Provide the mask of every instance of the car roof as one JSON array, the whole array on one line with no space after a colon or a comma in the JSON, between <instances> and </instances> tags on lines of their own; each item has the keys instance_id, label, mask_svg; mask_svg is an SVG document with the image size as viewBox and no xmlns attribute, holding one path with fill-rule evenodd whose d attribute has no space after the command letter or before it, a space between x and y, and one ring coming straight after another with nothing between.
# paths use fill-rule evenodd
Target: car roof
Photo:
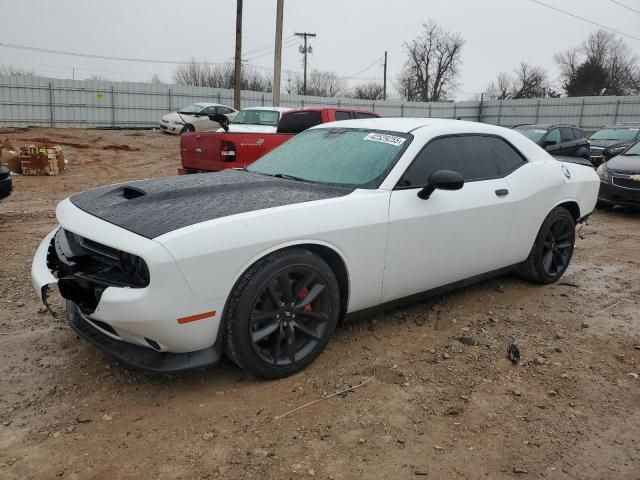
<instances>
[{"instance_id":1,"label":"car roof","mask_svg":"<svg viewBox=\"0 0 640 480\"><path fill-rule=\"evenodd\" d=\"M607 125L601 128L610 128L623 129L640 128L640 122L625 122L621 124L613 124Z\"/></svg>"},{"instance_id":2,"label":"car roof","mask_svg":"<svg viewBox=\"0 0 640 480\"><path fill-rule=\"evenodd\" d=\"M581 128L574 125L568 124L523 124L521 125L514 126L514 128L519 128L542 129L548 129L558 127L564 127L575 128L579 129Z\"/></svg>"},{"instance_id":3,"label":"car roof","mask_svg":"<svg viewBox=\"0 0 640 480\"><path fill-rule=\"evenodd\" d=\"M246 111L244 110L251 111L257 110L260 111L269 111L286 112L292 110L291 108L284 107L262 106L257 106L255 107L247 107L240 110L242 111Z\"/></svg>"},{"instance_id":4,"label":"car roof","mask_svg":"<svg viewBox=\"0 0 640 480\"><path fill-rule=\"evenodd\" d=\"M477 132L486 132L488 131L501 132L508 129L489 124L468 121L448 119L430 118L409 118L405 117L399 118L386 117L382 118L346 120L318 125L311 128L333 128L337 127L352 128L357 128L405 133L409 133L418 129L431 126L436 127L445 126L449 125L459 127L466 127L470 133Z\"/></svg>"},{"instance_id":5,"label":"car roof","mask_svg":"<svg viewBox=\"0 0 640 480\"><path fill-rule=\"evenodd\" d=\"M354 111L373 114L378 115L377 113L370 111L358 108L348 107L347 106L343 107L316 107L310 106L312 107L308 107L298 108L290 110L290 112L294 112L317 111Z\"/></svg>"},{"instance_id":6,"label":"car roof","mask_svg":"<svg viewBox=\"0 0 640 480\"><path fill-rule=\"evenodd\" d=\"M201 107L220 106L230 108L232 107L228 107L225 105L217 103L201 102L194 102L194 105L201 106Z\"/></svg>"}]
</instances>

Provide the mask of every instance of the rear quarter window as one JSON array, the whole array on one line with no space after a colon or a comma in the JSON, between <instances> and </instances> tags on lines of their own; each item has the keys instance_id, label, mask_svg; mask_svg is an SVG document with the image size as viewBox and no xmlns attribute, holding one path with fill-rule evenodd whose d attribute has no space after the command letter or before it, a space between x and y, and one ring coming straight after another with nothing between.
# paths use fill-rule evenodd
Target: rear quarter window
<instances>
[{"instance_id":1,"label":"rear quarter window","mask_svg":"<svg viewBox=\"0 0 640 480\"><path fill-rule=\"evenodd\" d=\"M296 134L321 123L322 123L320 111L305 111L303 112L296 112L284 114L278 125L278 133L283 133Z\"/></svg>"}]
</instances>

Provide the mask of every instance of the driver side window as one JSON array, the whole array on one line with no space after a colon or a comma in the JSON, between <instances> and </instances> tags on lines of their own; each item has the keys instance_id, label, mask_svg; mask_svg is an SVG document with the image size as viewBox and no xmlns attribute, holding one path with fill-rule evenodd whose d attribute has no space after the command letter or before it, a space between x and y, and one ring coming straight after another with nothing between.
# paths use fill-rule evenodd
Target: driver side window
<instances>
[{"instance_id":1,"label":"driver side window","mask_svg":"<svg viewBox=\"0 0 640 480\"><path fill-rule=\"evenodd\" d=\"M491 150L488 146L488 142L492 138L475 135L462 135L456 136L439 138L429 143L418 155L402 177L398 184L398 188L417 188L425 186L431 174L436 171L442 169L455 171L461 174L466 182L471 181L495 178L500 176L497 165Z\"/></svg>"},{"instance_id":2,"label":"driver side window","mask_svg":"<svg viewBox=\"0 0 640 480\"><path fill-rule=\"evenodd\" d=\"M211 107L207 107L200 112L201 113L207 115L212 115L216 113L216 107L210 106Z\"/></svg>"},{"instance_id":3,"label":"driver side window","mask_svg":"<svg viewBox=\"0 0 640 480\"><path fill-rule=\"evenodd\" d=\"M561 141L561 137L559 128L555 128L549 132L545 140L546 144L550 144L555 145L559 144Z\"/></svg>"}]
</instances>

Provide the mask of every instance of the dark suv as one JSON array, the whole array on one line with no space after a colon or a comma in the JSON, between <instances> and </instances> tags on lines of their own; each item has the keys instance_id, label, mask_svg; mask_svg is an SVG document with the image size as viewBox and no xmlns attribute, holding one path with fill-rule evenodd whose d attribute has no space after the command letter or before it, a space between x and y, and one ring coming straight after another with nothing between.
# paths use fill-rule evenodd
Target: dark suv
<instances>
[{"instance_id":1,"label":"dark suv","mask_svg":"<svg viewBox=\"0 0 640 480\"><path fill-rule=\"evenodd\" d=\"M513 128L529 138L543 148L553 156L574 157L586 158L588 161L590 157L590 146L589 141L584 136L582 129L572 125L560 124L538 124L534 125L520 125Z\"/></svg>"},{"instance_id":2,"label":"dark suv","mask_svg":"<svg viewBox=\"0 0 640 480\"><path fill-rule=\"evenodd\" d=\"M630 122L626 123L609 125L597 131L590 137L591 143L591 161L596 166L624 152L630 146L640 139L640 122Z\"/></svg>"},{"instance_id":3,"label":"dark suv","mask_svg":"<svg viewBox=\"0 0 640 480\"><path fill-rule=\"evenodd\" d=\"M4 198L10 195L12 188L12 181L11 174L8 168L4 167L5 166L0 165L0 199Z\"/></svg>"}]
</instances>

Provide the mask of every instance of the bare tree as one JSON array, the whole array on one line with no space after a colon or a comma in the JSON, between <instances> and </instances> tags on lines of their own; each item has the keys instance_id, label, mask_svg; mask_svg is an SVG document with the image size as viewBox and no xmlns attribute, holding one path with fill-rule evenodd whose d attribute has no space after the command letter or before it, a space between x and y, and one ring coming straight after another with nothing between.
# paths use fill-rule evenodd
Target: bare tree
<instances>
[{"instance_id":1,"label":"bare tree","mask_svg":"<svg viewBox=\"0 0 640 480\"><path fill-rule=\"evenodd\" d=\"M504 73L500 73L496 79L490 83L485 91L485 95L489 98L498 100L513 99L538 98L547 96L551 96L552 91L546 70L542 67L536 66L523 62L514 72L514 76Z\"/></svg>"},{"instance_id":2,"label":"bare tree","mask_svg":"<svg viewBox=\"0 0 640 480\"><path fill-rule=\"evenodd\" d=\"M193 60L189 63L178 67L174 76L176 83L183 85L196 86L203 86L217 88L233 89L235 85L235 73L233 64L215 64L199 63ZM272 81L268 75L264 75L254 70L245 67L242 71L241 88L245 90L260 91L266 92L271 91L272 85Z\"/></svg>"},{"instance_id":3,"label":"bare tree","mask_svg":"<svg viewBox=\"0 0 640 480\"><path fill-rule=\"evenodd\" d=\"M582 45L555 55L554 59L561 71L561 79L566 93L570 96L593 94L604 91L608 95L631 95L640 93L640 57L632 52L625 42L613 33L605 30L599 30L592 33Z\"/></svg>"},{"instance_id":4,"label":"bare tree","mask_svg":"<svg viewBox=\"0 0 640 480\"><path fill-rule=\"evenodd\" d=\"M35 76L37 72L25 69L21 67L12 65L0 65L0 75L17 76L21 77L28 76Z\"/></svg>"},{"instance_id":5,"label":"bare tree","mask_svg":"<svg viewBox=\"0 0 640 480\"><path fill-rule=\"evenodd\" d=\"M439 27L434 21L430 20L427 24L423 24L424 32L412 41L404 43L406 58L403 70L397 80L397 88L403 98L410 101L435 101L446 100L451 93L457 88L457 83L461 61L461 54L465 41L458 33L453 34Z\"/></svg>"},{"instance_id":6,"label":"bare tree","mask_svg":"<svg viewBox=\"0 0 640 480\"><path fill-rule=\"evenodd\" d=\"M358 99L371 100L383 100L384 88L382 84L377 82L370 82L363 84L355 86L346 92L345 91L345 96Z\"/></svg>"},{"instance_id":7,"label":"bare tree","mask_svg":"<svg viewBox=\"0 0 640 480\"><path fill-rule=\"evenodd\" d=\"M159 85L164 83L161 78L158 74L153 74L153 75L151 78L150 83Z\"/></svg>"}]
</instances>

